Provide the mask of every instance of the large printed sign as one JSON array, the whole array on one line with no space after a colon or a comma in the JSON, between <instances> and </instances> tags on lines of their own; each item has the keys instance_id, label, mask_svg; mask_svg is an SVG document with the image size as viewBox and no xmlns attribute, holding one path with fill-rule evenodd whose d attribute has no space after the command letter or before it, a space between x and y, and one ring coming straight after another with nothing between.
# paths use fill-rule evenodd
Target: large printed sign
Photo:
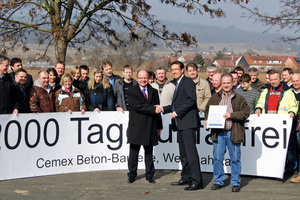
<instances>
[{"instance_id":1,"label":"large printed sign","mask_svg":"<svg viewBox=\"0 0 300 200\"><path fill-rule=\"evenodd\" d=\"M127 143L126 133L128 122L128 112L103 112L99 113L88 112L83 115L76 112L72 114L66 113L52 113L9 115L0 115L0 180L56 174L89 171L127 169L127 165L129 145ZM245 141L242 147L242 174L281 178L283 177L287 148L292 120L286 115L263 115L259 116L251 115L246 124L246 134ZM170 115L163 115L164 128L160 138L160 144L154 148L154 160L156 169L181 169L176 132L171 132L170 121ZM197 131L197 144L202 172L213 172L213 154L212 143L209 138L209 132L202 127ZM230 161L228 153L226 153L224 164L225 171L230 173ZM139 158L139 169L144 169L144 157L142 147Z\"/></svg>"}]
</instances>

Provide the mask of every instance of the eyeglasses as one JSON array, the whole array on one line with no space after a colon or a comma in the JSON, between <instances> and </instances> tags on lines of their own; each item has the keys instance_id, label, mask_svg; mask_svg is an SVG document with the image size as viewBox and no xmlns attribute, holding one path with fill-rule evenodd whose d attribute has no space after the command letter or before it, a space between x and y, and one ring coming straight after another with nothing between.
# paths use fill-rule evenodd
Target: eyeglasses
<instances>
[{"instance_id":1,"label":"eyeglasses","mask_svg":"<svg viewBox=\"0 0 300 200\"><path fill-rule=\"evenodd\" d=\"M146 77L136 77L139 79L144 80L148 80L150 78Z\"/></svg>"}]
</instances>

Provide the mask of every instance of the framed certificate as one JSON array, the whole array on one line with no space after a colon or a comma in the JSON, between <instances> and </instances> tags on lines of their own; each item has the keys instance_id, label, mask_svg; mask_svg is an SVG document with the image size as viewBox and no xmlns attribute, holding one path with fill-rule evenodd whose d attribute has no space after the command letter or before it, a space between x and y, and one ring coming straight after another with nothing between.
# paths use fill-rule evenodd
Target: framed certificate
<instances>
[{"instance_id":1,"label":"framed certificate","mask_svg":"<svg viewBox=\"0 0 300 200\"><path fill-rule=\"evenodd\" d=\"M227 106L225 105L211 105L209 106L208 119L207 128L216 128L223 129L225 126L225 121L224 114L225 114L227 110Z\"/></svg>"}]
</instances>

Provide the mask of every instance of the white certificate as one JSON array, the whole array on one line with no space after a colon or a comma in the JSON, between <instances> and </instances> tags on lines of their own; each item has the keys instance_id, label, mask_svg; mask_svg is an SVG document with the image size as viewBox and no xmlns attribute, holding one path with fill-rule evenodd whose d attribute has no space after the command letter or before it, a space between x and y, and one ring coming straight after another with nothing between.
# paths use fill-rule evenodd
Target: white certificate
<instances>
[{"instance_id":1,"label":"white certificate","mask_svg":"<svg viewBox=\"0 0 300 200\"><path fill-rule=\"evenodd\" d=\"M225 114L227 110L227 106L225 105L211 105L209 106L208 119L207 128L216 128L223 129L225 126L225 121L224 114Z\"/></svg>"}]
</instances>

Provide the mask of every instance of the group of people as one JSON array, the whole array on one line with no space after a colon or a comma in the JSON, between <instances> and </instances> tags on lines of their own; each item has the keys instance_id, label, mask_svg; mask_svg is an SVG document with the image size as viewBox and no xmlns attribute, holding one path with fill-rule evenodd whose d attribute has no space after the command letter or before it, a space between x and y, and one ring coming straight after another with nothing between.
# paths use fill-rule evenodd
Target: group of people
<instances>
[{"instance_id":1,"label":"group of people","mask_svg":"<svg viewBox=\"0 0 300 200\"><path fill-rule=\"evenodd\" d=\"M288 151L286 166L286 173L293 173L299 167L297 133L300 128L298 116L298 104L300 97L300 74L294 73L287 67L281 72L274 70L269 70L266 74L266 83L261 82L258 78L259 71L255 68L249 68L247 75L242 67L237 67L231 73L219 74L216 66L212 65L207 67L207 80L198 77L199 67L194 63L189 63L185 66L181 61L174 61L171 65L173 80L169 81L164 67L158 67L154 74L145 70L138 70L136 80L132 78L134 69L129 65L125 65L122 70L123 78L113 73L113 67L111 62L105 60L100 67L94 69L89 79L89 67L85 65L74 66L69 73L65 73L65 63L57 62L54 68L39 71L37 78L33 83L32 76L23 69L22 60L18 58L10 59L0 54L0 114L7 114L51 112L70 112L79 111L83 114L87 111L118 111L122 112L129 111L129 122L127 132L127 140L129 144L128 173L128 183L133 183L137 175L138 157L141 144L145 151L146 180L151 183L155 183L154 175L155 171L153 160L153 146L157 145L159 136L163 128L161 114L171 113L171 125L173 131L177 131L177 137L182 168L180 181L170 183L175 186L188 185L184 189L188 191L202 189L203 183L196 143L196 132L200 126L199 113L205 113L206 127L210 105L219 105L228 106L225 115L225 127L218 129L211 129L211 139L213 143L213 152L214 160L213 169L214 183L211 189L218 190L224 186L225 173L223 167L223 163L226 146L229 152L231 163L231 178L232 192L240 192L241 154L241 144L244 140L245 129L244 123L251 113L259 115L267 113L289 114L294 120ZM300 182L300 177L295 177L291 182ZM8 73L9 66L13 72ZM188 77L183 74L187 71Z\"/></svg>"},{"instance_id":2,"label":"group of people","mask_svg":"<svg viewBox=\"0 0 300 200\"><path fill-rule=\"evenodd\" d=\"M114 75L108 76L109 70L106 75L106 70L111 67L111 63L103 63L103 69L97 68L93 70L91 78L89 78L89 69L87 65L75 66L72 68L70 73L65 73L65 64L62 62L57 62L54 68L50 68L38 72L37 78L34 82L31 75L23 68L21 59L17 58L10 59L0 54L0 75L1 79L0 92L1 92L0 109L0 114L6 114L53 112L67 112L80 111L82 114L86 111L111 111L116 110L115 96L114 94L113 87L114 79L120 79L120 77ZM10 66L12 72L8 73L8 72ZM113 79L112 83L109 81Z\"/></svg>"},{"instance_id":3,"label":"group of people","mask_svg":"<svg viewBox=\"0 0 300 200\"><path fill-rule=\"evenodd\" d=\"M230 157L232 192L239 192L241 188L240 176L241 170L241 145L244 141L245 133L245 120L252 114L287 114L294 119L288 150L285 173L291 174L298 170L298 149L297 132L299 131L298 108L300 89L300 74L294 73L287 67L281 72L274 70L269 70L266 74L266 84L258 79L259 71L255 68L250 68L246 74L242 67L237 67L231 73L219 74L216 66L207 66L208 79L203 79L198 76L199 69L195 63L189 63L185 66L181 61L174 61L171 65L171 72L174 79L170 82L166 77L166 71L162 67L157 68L155 81L151 84L147 83L150 76L144 69L137 72L137 85L128 89L129 117L129 125L127 134L130 145L129 162L128 183L134 182L137 175L138 154L141 144L145 148L146 179L151 183L156 183L153 178L155 170L152 159L153 147L158 144L158 137L162 130L161 114L171 113L171 125L173 131L177 131L177 138L182 169L180 180L170 184L176 186L187 185L184 190L191 191L204 188L196 145L196 132L200 126L199 112L205 114L206 128L210 105L222 105L228 107L224 115L225 121L225 127L218 129L212 128L210 137L213 143L213 169L214 183L210 189L219 191L224 185L225 174L223 166L224 156L227 147ZM291 182L300 182L300 177L291 178ZM289 76L281 79L281 75L287 72ZM161 103L156 102L158 96ZM186 69L188 77L184 75Z\"/></svg>"}]
</instances>

